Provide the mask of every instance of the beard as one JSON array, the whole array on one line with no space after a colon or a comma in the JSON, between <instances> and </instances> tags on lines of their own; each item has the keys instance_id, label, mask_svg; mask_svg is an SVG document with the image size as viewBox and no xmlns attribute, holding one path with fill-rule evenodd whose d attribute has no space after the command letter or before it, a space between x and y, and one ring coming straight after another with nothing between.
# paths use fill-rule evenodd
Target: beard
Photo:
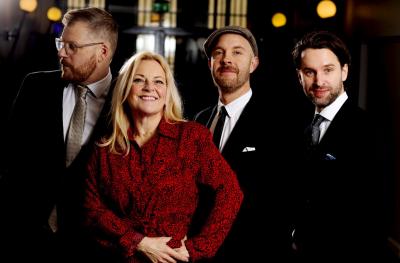
<instances>
[{"instance_id":1,"label":"beard","mask_svg":"<svg viewBox=\"0 0 400 263\"><path fill-rule=\"evenodd\" d=\"M250 75L249 73L244 73L238 71L240 70L233 68L230 69L236 73L236 77L234 78L229 78L221 77L220 72L225 69L221 67L215 72L214 72L213 76L214 84L219 87L222 93L224 93L228 94L233 93L241 88L249 79Z\"/></svg>"},{"instance_id":2,"label":"beard","mask_svg":"<svg viewBox=\"0 0 400 263\"><path fill-rule=\"evenodd\" d=\"M313 103L315 105L320 108L324 108L328 106L335 101L342 92L343 88L343 84L339 84L336 88L330 87L329 91L330 90L328 95L322 98L317 98L311 91L308 95L308 96Z\"/></svg>"},{"instance_id":3,"label":"beard","mask_svg":"<svg viewBox=\"0 0 400 263\"><path fill-rule=\"evenodd\" d=\"M87 62L82 65L78 67L74 67L73 65L66 62L61 62L61 72L62 70L61 78L68 81L72 82L81 83L88 79L93 72L95 71L96 67L96 60L95 56L92 56Z\"/></svg>"}]
</instances>

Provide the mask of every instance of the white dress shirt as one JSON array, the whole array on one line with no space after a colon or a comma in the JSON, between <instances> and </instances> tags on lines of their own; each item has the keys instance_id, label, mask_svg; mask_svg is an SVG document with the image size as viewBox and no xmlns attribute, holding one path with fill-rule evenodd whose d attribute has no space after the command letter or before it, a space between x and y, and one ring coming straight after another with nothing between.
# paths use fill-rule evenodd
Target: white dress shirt
<instances>
[{"instance_id":1,"label":"white dress shirt","mask_svg":"<svg viewBox=\"0 0 400 263\"><path fill-rule=\"evenodd\" d=\"M99 117L107 96L111 83L112 79L112 75L110 69L107 76L101 80L97 82L87 85L90 91L87 94L86 99L87 105L84 129L82 139L82 145L85 145L88 141L96 123ZM74 85L70 83L69 85L65 87L63 95L63 120L64 136L64 140L66 140L66 137L76 101L76 97Z\"/></svg>"},{"instance_id":2,"label":"white dress shirt","mask_svg":"<svg viewBox=\"0 0 400 263\"><path fill-rule=\"evenodd\" d=\"M252 90L250 89L246 93L225 106L220 100L218 100L218 108L211 126L210 129L213 134L218 118L218 114L222 106L224 105L228 115L226 118L222 132L221 137L219 148L221 152L222 151L230 135L240 116L247 103L248 103L252 95Z\"/></svg>"},{"instance_id":3,"label":"white dress shirt","mask_svg":"<svg viewBox=\"0 0 400 263\"><path fill-rule=\"evenodd\" d=\"M321 141L332 121L342 106L348 98L347 92L343 92L342 94L338 96L336 100L326 107L319 113L315 110L315 114L319 114L323 116L325 119L320 125L320 134L319 141Z\"/></svg>"}]
</instances>

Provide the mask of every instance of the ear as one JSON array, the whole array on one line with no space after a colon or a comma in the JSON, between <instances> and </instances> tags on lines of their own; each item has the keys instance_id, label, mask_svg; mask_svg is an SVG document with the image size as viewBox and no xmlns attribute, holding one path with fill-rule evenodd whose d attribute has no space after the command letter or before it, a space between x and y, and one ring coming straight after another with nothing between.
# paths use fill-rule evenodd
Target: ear
<instances>
[{"instance_id":1,"label":"ear","mask_svg":"<svg viewBox=\"0 0 400 263\"><path fill-rule=\"evenodd\" d=\"M348 76L348 64L344 64L344 66L342 68L342 82L346 81Z\"/></svg>"},{"instance_id":2,"label":"ear","mask_svg":"<svg viewBox=\"0 0 400 263\"><path fill-rule=\"evenodd\" d=\"M298 80L300 83L301 85L302 81L301 73L300 69L297 69L296 72L298 79Z\"/></svg>"},{"instance_id":3,"label":"ear","mask_svg":"<svg viewBox=\"0 0 400 263\"><path fill-rule=\"evenodd\" d=\"M98 62L100 62L107 59L109 56L110 58L110 49L107 44L105 44L105 43L101 45L98 58Z\"/></svg>"},{"instance_id":4,"label":"ear","mask_svg":"<svg viewBox=\"0 0 400 263\"><path fill-rule=\"evenodd\" d=\"M250 69L250 73L254 72L257 67L258 67L259 63L259 58L256 56L254 56L251 60Z\"/></svg>"}]
</instances>

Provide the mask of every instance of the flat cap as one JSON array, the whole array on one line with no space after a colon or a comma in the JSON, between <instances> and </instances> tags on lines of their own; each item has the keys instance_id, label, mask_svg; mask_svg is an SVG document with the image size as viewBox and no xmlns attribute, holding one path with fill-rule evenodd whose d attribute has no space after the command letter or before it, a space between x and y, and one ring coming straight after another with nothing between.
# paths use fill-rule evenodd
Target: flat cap
<instances>
[{"instance_id":1,"label":"flat cap","mask_svg":"<svg viewBox=\"0 0 400 263\"><path fill-rule=\"evenodd\" d=\"M224 34L236 34L240 35L246 39L249 43L253 51L255 56L258 56L258 48L256 40L251 32L246 28L245 28L238 26L228 26L221 28L214 31L206 40L204 44L204 49L205 53L209 60L211 57L211 52L220 36Z\"/></svg>"}]
</instances>

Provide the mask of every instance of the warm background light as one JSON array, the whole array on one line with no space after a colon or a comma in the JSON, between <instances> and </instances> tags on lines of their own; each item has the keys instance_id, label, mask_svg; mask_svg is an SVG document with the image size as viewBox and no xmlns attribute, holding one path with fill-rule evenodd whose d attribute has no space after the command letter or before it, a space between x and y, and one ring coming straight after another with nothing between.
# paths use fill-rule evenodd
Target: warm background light
<instances>
[{"instance_id":1,"label":"warm background light","mask_svg":"<svg viewBox=\"0 0 400 263\"><path fill-rule=\"evenodd\" d=\"M55 22L60 20L62 15L62 13L60 9L56 7L50 7L47 12L47 17L50 21L54 21Z\"/></svg>"},{"instance_id":2,"label":"warm background light","mask_svg":"<svg viewBox=\"0 0 400 263\"><path fill-rule=\"evenodd\" d=\"M37 1L35 0L20 0L19 5L20 9L26 12L32 12L36 9L37 5Z\"/></svg>"},{"instance_id":3,"label":"warm background light","mask_svg":"<svg viewBox=\"0 0 400 263\"><path fill-rule=\"evenodd\" d=\"M287 21L286 17L283 13L277 12L279 13L275 13L272 18L272 23L274 27L281 27L286 25L286 21Z\"/></svg>"},{"instance_id":4,"label":"warm background light","mask_svg":"<svg viewBox=\"0 0 400 263\"><path fill-rule=\"evenodd\" d=\"M329 0L324 0L320 2L317 7L317 14L322 18L327 18L335 16L336 12L336 7L335 3Z\"/></svg>"}]
</instances>

